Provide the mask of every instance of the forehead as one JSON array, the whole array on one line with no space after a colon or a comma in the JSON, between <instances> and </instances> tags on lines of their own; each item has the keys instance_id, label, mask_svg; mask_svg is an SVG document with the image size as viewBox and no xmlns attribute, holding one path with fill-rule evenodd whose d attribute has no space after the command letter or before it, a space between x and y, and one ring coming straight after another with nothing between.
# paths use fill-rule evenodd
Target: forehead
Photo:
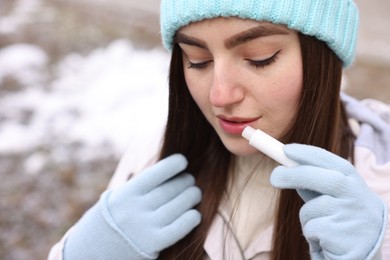
<instances>
[{"instance_id":1,"label":"forehead","mask_svg":"<svg viewBox=\"0 0 390 260\"><path fill-rule=\"evenodd\" d=\"M254 27L261 26L265 28L272 28L279 29L283 30L287 32L293 32L292 30L288 29L285 25L275 24L269 22L263 21L259 21L248 19L244 19L237 17L217 17L219 18L206 19L201 21L193 22L181 28L178 32L187 34L194 33L205 33L209 31L218 30L224 30L229 31L233 33L253 28Z\"/></svg>"},{"instance_id":2,"label":"forehead","mask_svg":"<svg viewBox=\"0 0 390 260\"><path fill-rule=\"evenodd\" d=\"M210 19L192 23L182 28L176 34L174 39L176 43L182 43L196 46L201 48L208 49L211 45L223 43L225 48L230 49L259 38L264 38L278 40L285 42L288 41L296 36L296 32L287 28L286 26L273 24L268 22L264 22L244 19L233 17L235 18L220 18Z\"/></svg>"}]
</instances>

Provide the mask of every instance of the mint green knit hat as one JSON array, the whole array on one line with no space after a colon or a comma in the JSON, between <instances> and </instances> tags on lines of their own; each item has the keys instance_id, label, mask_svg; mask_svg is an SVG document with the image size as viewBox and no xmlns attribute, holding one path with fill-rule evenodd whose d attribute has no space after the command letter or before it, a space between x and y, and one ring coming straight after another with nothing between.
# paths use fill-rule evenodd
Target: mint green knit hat
<instances>
[{"instance_id":1,"label":"mint green knit hat","mask_svg":"<svg viewBox=\"0 0 390 260\"><path fill-rule=\"evenodd\" d=\"M358 30L359 17L357 8L353 0L162 0L161 5L161 31L163 44L168 50L172 50L175 33L182 27L192 22L218 17L229 17L234 16L246 19L271 22L277 24L284 24L289 28L299 31L304 34L313 36L325 42L343 62L344 67L350 65L354 59L356 47Z\"/></svg>"}]
</instances>

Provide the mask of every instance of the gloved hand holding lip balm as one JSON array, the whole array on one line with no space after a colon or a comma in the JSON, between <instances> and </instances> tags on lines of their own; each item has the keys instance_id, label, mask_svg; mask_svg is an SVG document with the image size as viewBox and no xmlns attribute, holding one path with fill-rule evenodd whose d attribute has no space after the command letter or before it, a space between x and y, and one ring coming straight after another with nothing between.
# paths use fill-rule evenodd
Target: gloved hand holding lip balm
<instances>
[{"instance_id":1,"label":"gloved hand holding lip balm","mask_svg":"<svg viewBox=\"0 0 390 260\"><path fill-rule=\"evenodd\" d=\"M168 157L140 173L118 189L103 193L98 203L88 211L72 229L66 241L64 255L64 260L91 259L124 259L141 260L156 259L162 250L174 244L184 237L200 223L201 217L199 212L192 208L201 201L201 190L195 186L195 179L189 174L181 172L187 167L187 161L184 156L177 154Z\"/></svg>"},{"instance_id":2,"label":"gloved hand holding lip balm","mask_svg":"<svg viewBox=\"0 0 390 260\"><path fill-rule=\"evenodd\" d=\"M362 178L348 161L323 149L308 145L290 144L284 146L284 153L291 159L300 165L292 167L279 166L275 168L271 176L271 184L275 187L283 189L296 189L305 202L300 212L300 219L304 235L309 243L311 259L346 259L373 259L379 252L386 228L387 218L387 208L383 201L374 193L370 190Z\"/></svg>"}]
</instances>

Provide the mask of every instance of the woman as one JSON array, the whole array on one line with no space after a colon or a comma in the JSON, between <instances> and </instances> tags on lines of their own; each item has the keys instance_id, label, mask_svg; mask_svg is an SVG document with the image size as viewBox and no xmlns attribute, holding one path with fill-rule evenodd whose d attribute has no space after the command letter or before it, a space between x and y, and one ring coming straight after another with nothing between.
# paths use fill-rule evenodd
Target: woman
<instances>
[{"instance_id":1,"label":"woman","mask_svg":"<svg viewBox=\"0 0 390 260\"><path fill-rule=\"evenodd\" d=\"M386 237L387 207L377 193L389 202L388 189L380 185L390 170L390 127L380 115L348 96L340 100L340 91L342 68L349 66L354 57L357 31L358 15L355 4L349 0L318 1L306 0L263 1L259 0L233 1L213 0L163 0L161 8L161 30L164 45L171 51L169 116L158 163L142 171L123 185L114 184L68 233L56 249L63 252L63 259L335 259L371 259L390 256ZM300 165L290 168L279 165L250 146L241 134L245 126L257 128L288 144L284 149L287 156ZM118 170L114 179L128 178L129 168ZM358 131L356 138L351 127L353 120ZM367 159L377 159L370 162L371 168L366 166Z\"/></svg>"}]
</instances>

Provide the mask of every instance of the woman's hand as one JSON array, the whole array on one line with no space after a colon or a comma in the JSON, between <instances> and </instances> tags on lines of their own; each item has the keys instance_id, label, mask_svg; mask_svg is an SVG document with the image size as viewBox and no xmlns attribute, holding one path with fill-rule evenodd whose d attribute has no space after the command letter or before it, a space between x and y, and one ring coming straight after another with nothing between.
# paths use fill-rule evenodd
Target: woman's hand
<instances>
[{"instance_id":1,"label":"woman's hand","mask_svg":"<svg viewBox=\"0 0 390 260\"><path fill-rule=\"evenodd\" d=\"M275 169L271 176L271 182L273 186L279 188L296 189L305 202L300 211L300 219L304 235L309 243L311 259L372 259L379 251L386 227L387 221L387 208L380 198L371 191L352 165L346 160L323 149L312 146L296 144L285 145L284 151L289 158L299 163L299 166L290 168L280 166Z\"/></svg>"},{"instance_id":2,"label":"woman's hand","mask_svg":"<svg viewBox=\"0 0 390 260\"><path fill-rule=\"evenodd\" d=\"M161 161L140 173L118 189L105 192L97 204L92 208L85 215L73 228L65 244L64 259L132 259L136 260L151 259L156 259L162 250L176 243L185 236L200 223L201 217L199 212L192 208L201 201L201 191L196 187L194 178L189 174L181 172L187 167L187 162L184 156L176 154Z\"/></svg>"}]
</instances>

